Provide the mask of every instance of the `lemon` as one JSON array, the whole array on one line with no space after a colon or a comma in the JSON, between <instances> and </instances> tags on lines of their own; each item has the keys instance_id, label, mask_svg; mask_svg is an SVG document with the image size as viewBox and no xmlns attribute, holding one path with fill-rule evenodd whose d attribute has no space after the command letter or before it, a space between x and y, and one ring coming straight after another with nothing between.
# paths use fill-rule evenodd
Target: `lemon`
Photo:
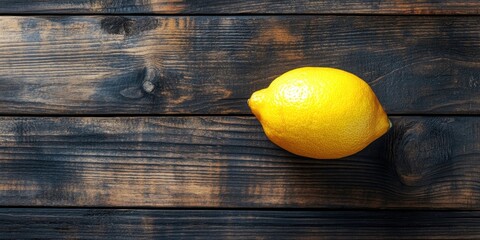
<instances>
[{"instance_id":1,"label":"lemon","mask_svg":"<svg viewBox=\"0 0 480 240\"><path fill-rule=\"evenodd\" d=\"M357 153L363 149L372 142L387 132L391 125L390 121L373 91L367 83L353 74L339 69L322 67L304 67L288 71L274 80L268 88L254 92L248 102L249 107L260 122L266 135L272 142L290 152L302 156L319 159L337 159Z\"/></svg>"}]
</instances>

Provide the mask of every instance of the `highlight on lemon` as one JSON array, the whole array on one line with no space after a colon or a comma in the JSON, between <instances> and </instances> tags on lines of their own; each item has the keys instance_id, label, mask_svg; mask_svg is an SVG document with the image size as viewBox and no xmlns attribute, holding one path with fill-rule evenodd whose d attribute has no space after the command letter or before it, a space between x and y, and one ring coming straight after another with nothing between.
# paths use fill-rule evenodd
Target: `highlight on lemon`
<instances>
[{"instance_id":1,"label":"highlight on lemon","mask_svg":"<svg viewBox=\"0 0 480 240\"><path fill-rule=\"evenodd\" d=\"M254 92L248 102L249 107L260 122L266 135L272 142L290 152L302 156L319 159L336 159L355 154L363 149L375 140L386 133L391 126L391 122L373 91L367 83L355 75L339 69L323 67L302 67L287 72L275 79L267 88Z\"/></svg>"}]
</instances>

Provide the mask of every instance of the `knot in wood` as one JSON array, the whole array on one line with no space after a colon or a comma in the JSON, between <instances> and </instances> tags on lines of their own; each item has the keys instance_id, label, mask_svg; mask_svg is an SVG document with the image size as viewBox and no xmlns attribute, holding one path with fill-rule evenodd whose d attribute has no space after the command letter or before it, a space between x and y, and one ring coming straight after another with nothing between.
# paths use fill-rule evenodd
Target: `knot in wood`
<instances>
[{"instance_id":1,"label":"knot in wood","mask_svg":"<svg viewBox=\"0 0 480 240\"><path fill-rule=\"evenodd\" d=\"M427 179L436 176L438 169L447 168L452 164L451 151L452 144L451 139L451 131L448 127L448 119L431 119L424 121L416 121L419 119L414 119L409 121L405 120L399 123L400 127L395 128L393 134L395 141L392 145L391 156L394 162L396 170L401 182L408 186L421 186L430 180Z\"/></svg>"}]
</instances>

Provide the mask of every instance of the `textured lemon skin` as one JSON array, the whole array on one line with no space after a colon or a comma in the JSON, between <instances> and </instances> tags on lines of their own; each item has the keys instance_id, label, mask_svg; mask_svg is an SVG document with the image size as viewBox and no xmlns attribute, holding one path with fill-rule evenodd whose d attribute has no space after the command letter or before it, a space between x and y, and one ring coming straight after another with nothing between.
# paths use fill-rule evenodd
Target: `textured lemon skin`
<instances>
[{"instance_id":1,"label":"textured lemon skin","mask_svg":"<svg viewBox=\"0 0 480 240\"><path fill-rule=\"evenodd\" d=\"M376 96L368 84L358 77L348 72L339 69L320 67L304 67L292 70L283 74L273 81L269 87L253 93L248 103L253 113L260 122L268 138L274 143L292 153L302 156L319 159L337 159L357 153L388 131L391 123Z\"/></svg>"}]
</instances>

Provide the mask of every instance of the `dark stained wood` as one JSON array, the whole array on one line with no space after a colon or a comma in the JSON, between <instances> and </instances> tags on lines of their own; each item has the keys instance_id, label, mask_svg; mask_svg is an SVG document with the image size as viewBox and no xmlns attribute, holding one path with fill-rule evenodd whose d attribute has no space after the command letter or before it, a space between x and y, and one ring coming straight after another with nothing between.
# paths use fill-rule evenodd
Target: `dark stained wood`
<instances>
[{"instance_id":1,"label":"dark stained wood","mask_svg":"<svg viewBox=\"0 0 480 240\"><path fill-rule=\"evenodd\" d=\"M175 113L198 114L250 114L246 101L253 91L266 87L275 78L287 70L303 66L328 66L341 68L353 72L369 82L389 114L439 113L444 114L480 114L480 17L376 16L233 16L155 17L85 16L36 17L0 17L0 114L166 114Z\"/></svg>"},{"instance_id":2,"label":"dark stained wood","mask_svg":"<svg viewBox=\"0 0 480 240\"><path fill-rule=\"evenodd\" d=\"M60 209L24 208L16 209L2 208L0 212L0 230L3 238L10 239L28 238L55 239L59 238L78 239L92 238L125 239L276 239L415 239L480 239L480 213L476 211L471 212L459 211L445 212L423 211L291 211L199 210L142 210L120 209Z\"/></svg>"},{"instance_id":3,"label":"dark stained wood","mask_svg":"<svg viewBox=\"0 0 480 240\"><path fill-rule=\"evenodd\" d=\"M37 115L28 117L0 117L0 239L106 238L111 239L317 239L480 239L480 39L480 1L344 0L296 0L197 1L185 0L36 0L0 0L0 20L0 115ZM278 75L292 68L310 65L339 67L355 73L369 82L389 114L453 114L449 116L393 116L394 129L359 154L341 160L321 161L294 156L277 147L266 139L258 122L251 116L199 116L195 114L251 114L245 102L252 92L266 86ZM130 14L172 14L168 16L134 16ZM185 116L146 116L155 114L189 114ZM124 117L92 117L117 114Z\"/></svg>"},{"instance_id":4,"label":"dark stained wood","mask_svg":"<svg viewBox=\"0 0 480 240\"><path fill-rule=\"evenodd\" d=\"M480 117L393 117L394 129L357 155L341 160L323 161L297 157L277 147L267 140L258 122L252 117L125 117L121 118L45 117L0 117L0 206L46 206L167 207L282 207L386 208L480 209L480 185L478 178L480 167Z\"/></svg>"},{"instance_id":5,"label":"dark stained wood","mask_svg":"<svg viewBox=\"0 0 480 240\"><path fill-rule=\"evenodd\" d=\"M480 3L476 0L458 0L454 1L446 0L428 0L424 1L408 0L388 0L384 1L372 0L298 0L294 1L288 0L211 0L207 1L185 0L150 0L146 1L126 0L119 1L105 0L57 0L53 1L41 0L32 1L24 0L2 0L0 6L0 13L65 13L69 14L88 13L111 13L120 14L125 13L130 14L134 13L187 14L225 14L254 13L258 14L267 13L291 13L300 14L304 13L315 14L335 13L374 14L480 14Z\"/></svg>"}]
</instances>

